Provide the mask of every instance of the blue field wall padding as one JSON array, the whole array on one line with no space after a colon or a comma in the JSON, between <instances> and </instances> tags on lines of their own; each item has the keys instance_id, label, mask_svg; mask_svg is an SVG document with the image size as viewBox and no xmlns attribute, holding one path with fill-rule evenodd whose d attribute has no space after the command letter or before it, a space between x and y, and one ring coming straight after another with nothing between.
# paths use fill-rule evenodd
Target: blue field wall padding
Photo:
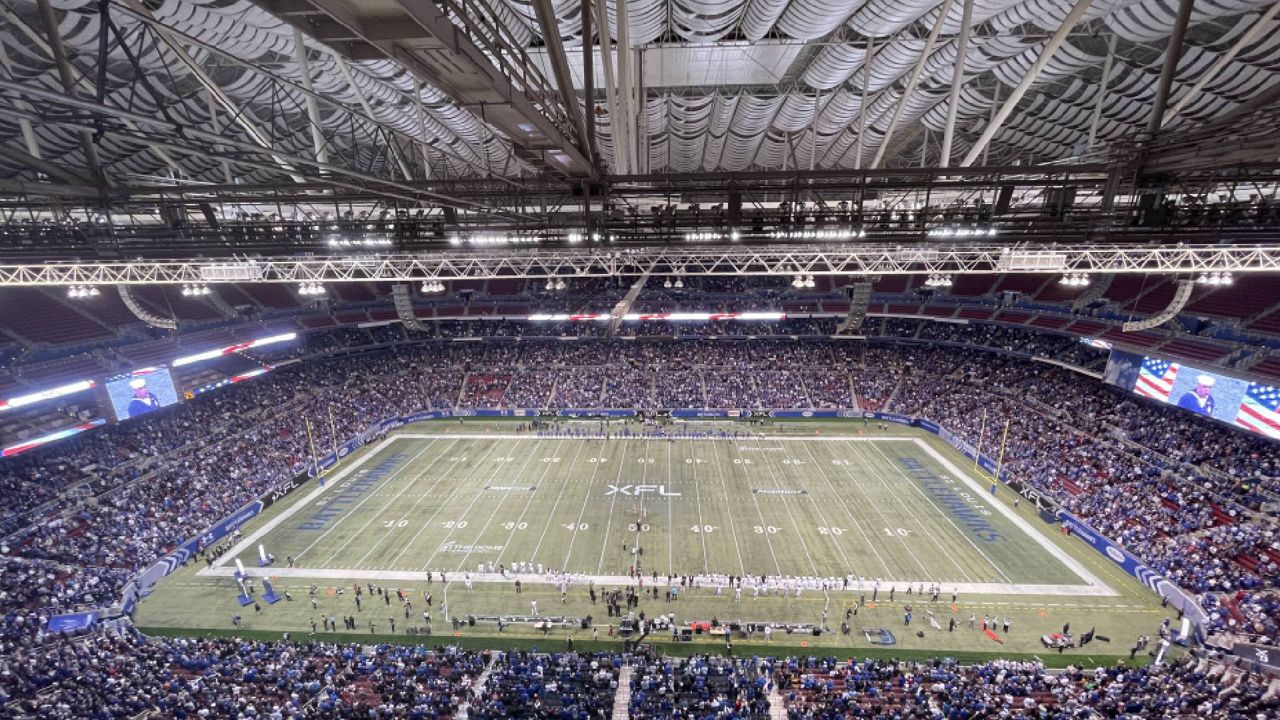
<instances>
[{"instance_id":1,"label":"blue field wall padding","mask_svg":"<svg viewBox=\"0 0 1280 720\"><path fill-rule=\"evenodd\" d=\"M268 507L292 493L357 449L396 428L416 422L454 417L634 417L635 410L613 409L577 409L554 411L527 409L492 410L484 409L459 409L452 411L423 412L379 422L322 456L304 472L270 490L197 536L188 540L126 584L118 612L131 613L138 599L145 596L157 582L196 556L201 549L219 541L258 515ZM1071 533L1183 612L1195 626L1198 637L1208 616L1191 595L1146 564L1038 491L1002 473L998 480L1034 503L1044 521L1068 527ZM777 418L861 418L869 421L886 422L919 428L935 435L994 477L997 462L979 451L972 444L930 420L891 413L842 410L773 410L769 411L686 409L674 409L670 416L680 418L734 418L765 414ZM80 616L93 615L90 624L98 619L98 612L54 616L74 620L58 621L71 628L84 619Z\"/></svg>"}]
</instances>

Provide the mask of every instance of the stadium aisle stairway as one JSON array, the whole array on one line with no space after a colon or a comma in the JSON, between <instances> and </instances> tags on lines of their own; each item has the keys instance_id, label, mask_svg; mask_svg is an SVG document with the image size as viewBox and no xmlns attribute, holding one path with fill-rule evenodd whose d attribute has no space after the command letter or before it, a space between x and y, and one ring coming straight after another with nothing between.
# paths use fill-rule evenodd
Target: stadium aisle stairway
<instances>
[{"instance_id":1,"label":"stadium aisle stairway","mask_svg":"<svg viewBox=\"0 0 1280 720\"><path fill-rule=\"evenodd\" d=\"M613 720L629 720L629 708L631 697L631 686L632 668L629 664L622 666L619 674L618 687L615 696L612 714Z\"/></svg>"},{"instance_id":2,"label":"stadium aisle stairway","mask_svg":"<svg viewBox=\"0 0 1280 720\"><path fill-rule=\"evenodd\" d=\"M784 703L784 699L778 691L776 684L771 682L768 695L769 705L769 713L771 720L787 720L788 716Z\"/></svg>"},{"instance_id":3,"label":"stadium aisle stairway","mask_svg":"<svg viewBox=\"0 0 1280 720\"><path fill-rule=\"evenodd\" d=\"M455 720L468 720L469 714L470 701L481 696L491 674L495 664L499 656L495 654L489 661L484 670L470 689L469 698L460 705L455 715Z\"/></svg>"}]
</instances>

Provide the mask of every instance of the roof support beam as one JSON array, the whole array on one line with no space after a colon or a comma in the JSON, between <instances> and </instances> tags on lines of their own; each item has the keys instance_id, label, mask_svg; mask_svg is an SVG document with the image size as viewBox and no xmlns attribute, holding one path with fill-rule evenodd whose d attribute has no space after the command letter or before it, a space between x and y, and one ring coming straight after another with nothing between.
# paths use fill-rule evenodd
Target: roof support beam
<instances>
[{"instance_id":1,"label":"roof support beam","mask_svg":"<svg viewBox=\"0 0 1280 720\"><path fill-rule=\"evenodd\" d=\"M77 84L65 51L58 29L57 19L48 0L37 0L37 6L44 26L49 51L56 65L60 81L64 92L75 96ZM108 182L101 168L96 146L89 131L85 129L79 132L80 146L91 177L95 184L106 185Z\"/></svg>"},{"instance_id":2,"label":"roof support beam","mask_svg":"<svg viewBox=\"0 0 1280 720\"><path fill-rule=\"evenodd\" d=\"M39 160L43 157L40 146L32 125L28 119L21 119L18 124L26 146L28 155ZM0 68L4 69L11 77L16 77L4 43L0 41ZM28 103L22 103L23 109L31 109Z\"/></svg>"},{"instance_id":3,"label":"roof support beam","mask_svg":"<svg viewBox=\"0 0 1280 720\"><path fill-rule=\"evenodd\" d=\"M1213 81L1234 59L1242 50L1256 41L1261 34L1269 28L1271 23L1280 13L1280 2L1276 2L1243 33L1226 53L1220 56L1213 66L1199 78L1193 86L1164 114L1160 124L1161 129L1168 124L1175 116L1189 105L1209 83Z\"/></svg>"},{"instance_id":4,"label":"roof support beam","mask_svg":"<svg viewBox=\"0 0 1280 720\"><path fill-rule=\"evenodd\" d=\"M563 102L578 136L576 145L581 152L590 159L591 153L584 116L575 91L563 43L550 0L533 0L532 4L543 35L543 40L547 47L553 71ZM589 43L589 38L584 37L584 44Z\"/></svg>"},{"instance_id":5,"label":"roof support beam","mask_svg":"<svg viewBox=\"0 0 1280 720\"><path fill-rule=\"evenodd\" d=\"M216 135L221 134L222 130L218 125L218 112L216 100L211 93L205 92L204 94L210 119L209 123L211 132ZM231 168L231 164L227 159L222 159L221 163L223 168L224 182L229 185L234 183L234 178ZM215 144L214 149L218 148Z\"/></svg>"},{"instance_id":6,"label":"roof support beam","mask_svg":"<svg viewBox=\"0 0 1280 720\"><path fill-rule=\"evenodd\" d=\"M617 28L619 87L621 102L621 120L627 128L625 145L628 173L642 172L637 163L635 113L631 110L634 99L631 56L632 52L629 42L629 26L627 2L623 0L615 3Z\"/></svg>"},{"instance_id":7,"label":"roof support beam","mask_svg":"<svg viewBox=\"0 0 1280 720\"><path fill-rule=\"evenodd\" d=\"M364 93L358 85L345 60L335 53L333 56L337 66L344 79L355 95L359 104L369 118L377 120L373 110ZM389 154L396 162L404 179L408 181L413 181L413 175L394 140L390 135L384 137ZM381 134L378 128L374 128L374 134Z\"/></svg>"},{"instance_id":8,"label":"roof support beam","mask_svg":"<svg viewBox=\"0 0 1280 720\"><path fill-rule=\"evenodd\" d=\"M308 92L305 98L306 108L309 121L314 154L318 162L328 164L328 156L325 147L325 140L321 129L318 104L315 96L307 50L303 34L294 26L293 33L295 60L298 65L303 86Z\"/></svg>"},{"instance_id":9,"label":"roof support beam","mask_svg":"<svg viewBox=\"0 0 1280 720\"><path fill-rule=\"evenodd\" d=\"M1098 130L1106 97L1118 36L1113 32L1109 37L1107 54L1105 59L1099 84L1099 89L1090 123L1085 150L1086 155L1091 151L1095 144Z\"/></svg>"},{"instance_id":10,"label":"roof support beam","mask_svg":"<svg viewBox=\"0 0 1280 720\"><path fill-rule=\"evenodd\" d=\"M44 159L37 155L23 152L4 146L0 146L0 157L30 167L52 179L74 186L88 186L94 184L91 179L81 175L74 170Z\"/></svg>"},{"instance_id":11,"label":"roof support beam","mask_svg":"<svg viewBox=\"0 0 1280 720\"><path fill-rule=\"evenodd\" d=\"M52 55L52 50L45 38L24 22L16 15L3 6L0 6L0 16L10 23L10 25L18 30L39 49ZM177 175L181 174L182 170L169 154L160 148L152 146L147 149ZM80 90L92 97L96 94L91 84L83 78L76 83ZM129 121L125 121L126 126L133 130L138 129L137 125Z\"/></svg>"},{"instance_id":12,"label":"roof support beam","mask_svg":"<svg viewBox=\"0 0 1280 720\"><path fill-rule=\"evenodd\" d=\"M605 4L605 0L593 0L595 4L599 41L601 52L603 73L605 77L606 98L610 119L610 131L614 160L614 171L619 174L628 174L624 167L624 160L622 156L623 134L621 121L622 115L618 101L613 63L613 42L610 35Z\"/></svg>"},{"instance_id":13,"label":"roof support beam","mask_svg":"<svg viewBox=\"0 0 1280 720\"><path fill-rule=\"evenodd\" d=\"M586 135L583 140L593 161L596 174L603 170L595 130L595 103L594 52L591 0L582 0L582 53L586 125Z\"/></svg>"},{"instance_id":14,"label":"roof support beam","mask_svg":"<svg viewBox=\"0 0 1280 720\"><path fill-rule=\"evenodd\" d=\"M395 5L430 37L406 43L374 40L367 35L364 22L356 13L363 8L357 0L310 0L313 4L358 34L366 42L353 45L378 50L423 80L439 88L461 105L481 104L481 118L499 127L516 144L526 148L546 167L571 174L590 174L591 162L563 131L560 125L535 105L535 99L551 104L555 98L533 98L494 62L506 62L510 54L524 52L499 37L495 41L503 51L487 54L472 37L488 32L452 2L435 3L418 0L395 0ZM486 85L483 89L458 83L459 78L473 84L482 77ZM465 29L454 24L454 18L462 18ZM563 152L563 162L554 155L548 153ZM429 51L421 52L416 48L429 45ZM530 140L532 135L540 135L542 139ZM337 46L340 51L347 52L345 46ZM452 69L459 77L451 77Z\"/></svg>"},{"instance_id":15,"label":"roof support beam","mask_svg":"<svg viewBox=\"0 0 1280 720\"><path fill-rule=\"evenodd\" d=\"M932 52L938 36L945 22L953 0L944 0L936 20L927 38L919 60L913 68L902 94L895 108L889 124L876 154L873 158L870 168L874 169L878 167L884 156L907 103L914 92L920 76Z\"/></svg>"},{"instance_id":16,"label":"roof support beam","mask_svg":"<svg viewBox=\"0 0 1280 720\"><path fill-rule=\"evenodd\" d=\"M1146 131L1148 138L1157 134L1162 126L1167 101L1182 53L1185 35L1194 0L1180 0L1172 32L1167 45L1156 94L1149 116Z\"/></svg>"},{"instance_id":17,"label":"roof support beam","mask_svg":"<svg viewBox=\"0 0 1280 720\"><path fill-rule=\"evenodd\" d=\"M1077 0L1063 22L1044 47L1040 55L991 120L977 141L970 149L960 166L970 166L981 155L1007 119L1060 47L1070 32L1079 22L1092 4L1092 0Z\"/></svg>"},{"instance_id":18,"label":"roof support beam","mask_svg":"<svg viewBox=\"0 0 1280 720\"><path fill-rule=\"evenodd\" d=\"M867 115L871 65L874 58L875 48L875 37L869 37L867 51L863 65L863 82L861 90L861 97L858 115L858 128L855 143L855 149L854 170L861 170L861 159L863 147L863 138L866 128L866 119Z\"/></svg>"},{"instance_id":19,"label":"roof support beam","mask_svg":"<svg viewBox=\"0 0 1280 720\"><path fill-rule=\"evenodd\" d=\"M949 167L958 109L960 90L963 83L965 63L971 28L974 0L963 0L962 18L960 32L957 42L957 55L954 67L947 114L940 153L939 167Z\"/></svg>"},{"instance_id":20,"label":"roof support beam","mask_svg":"<svg viewBox=\"0 0 1280 720\"><path fill-rule=\"evenodd\" d=\"M414 92L412 101L415 109L417 123L419 127L420 147L423 163L425 179L431 180L433 175L430 162L429 151L429 140L426 119L426 112L422 100L423 84L414 76Z\"/></svg>"},{"instance_id":21,"label":"roof support beam","mask_svg":"<svg viewBox=\"0 0 1280 720\"><path fill-rule=\"evenodd\" d=\"M194 127L184 127L180 145L177 135L165 135L175 131L173 123L163 118L153 117L84 99L5 80L0 80L0 98L27 97L40 100L54 108L66 107L86 111L66 120L60 115L54 119L34 118L59 127L78 128L77 122L87 122L93 113L128 122L128 126L139 133L138 137L126 136L133 141L150 143L158 147L203 158L224 159L222 155L210 151L209 147L192 147L191 142L198 140L239 152L232 162L247 167L270 169L283 162L292 166L312 166L328 176L313 181L337 187L343 187L416 202L432 200L457 207L498 214L509 214L505 210L370 175L348 168L319 164L306 158L291 156L260 147L256 144L207 132ZM28 113L17 110L11 103L0 102L0 115L15 117L29 117ZM258 162L245 155L264 154L271 156L272 162ZM298 182L305 185L307 179Z\"/></svg>"},{"instance_id":22,"label":"roof support beam","mask_svg":"<svg viewBox=\"0 0 1280 720\"><path fill-rule=\"evenodd\" d=\"M223 110L230 115L254 143L265 149L271 150L272 146L267 138L245 115L233 100L212 79L177 40L167 27L155 21L154 15L137 0L124 0L134 14L150 20L149 24L158 37L178 58L205 90L210 93ZM294 166L273 153L273 157L281 169L287 171L295 182L305 182Z\"/></svg>"}]
</instances>

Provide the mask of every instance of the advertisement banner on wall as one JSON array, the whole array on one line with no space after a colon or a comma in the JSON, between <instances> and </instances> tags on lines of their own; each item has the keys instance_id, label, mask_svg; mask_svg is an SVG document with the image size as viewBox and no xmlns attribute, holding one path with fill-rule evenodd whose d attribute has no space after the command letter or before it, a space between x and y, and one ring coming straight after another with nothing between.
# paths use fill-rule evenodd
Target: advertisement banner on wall
<instances>
[{"instance_id":1,"label":"advertisement banner on wall","mask_svg":"<svg viewBox=\"0 0 1280 720\"><path fill-rule=\"evenodd\" d=\"M790 410L778 410L768 412L768 415L777 418L834 418L839 417L839 411L833 410L818 410L814 411Z\"/></svg>"},{"instance_id":2,"label":"advertisement banner on wall","mask_svg":"<svg viewBox=\"0 0 1280 720\"><path fill-rule=\"evenodd\" d=\"M1251 663L1256 663L1272 673L1280 673L1280 647L1266 645L1246 643L1236 643L1230 652L1235 655Z\"/></svg>"},{"instance_id":3,"label":"advertisement banner on wall","mask_svg":"<svg viewBox=\"0 0 1280 720\"><path fill-rule=\"evenodd\" d=\"M100 614L96 611L89 611L51 616L48 620L47 632L52 634L67 633L74 633L91 628L97 621Z\"/></svg>"},{"instance_id":4,"label":"advertisement banner on wall","mask_svg":"<svg viewBox=\"0 0 1280 720\"><path fill-rule=\"evenodd\" d=\"M1207 616L1191 595L1187 593L1113 541L1065 510L1060 509L1057 514L1060 522L1070 530L1072 534L1112 561L1127 573L1137 579L1158 595L1169 600L1170 604L1179 609L1194 623L1199 626L1206 622Z\"/></svg>"},{"instance_id":5,"label":"advertisement banner on wall","mask_svg":"<svg viewBox=\"0 0 1280 720\"><path fill-rule=\"evenodd\" d=\"M906 416L893 413L873 412L864 412L863 417L867 419L890 422L906 425L914 425L917 419Z\"/></svg>"}]
</instances>

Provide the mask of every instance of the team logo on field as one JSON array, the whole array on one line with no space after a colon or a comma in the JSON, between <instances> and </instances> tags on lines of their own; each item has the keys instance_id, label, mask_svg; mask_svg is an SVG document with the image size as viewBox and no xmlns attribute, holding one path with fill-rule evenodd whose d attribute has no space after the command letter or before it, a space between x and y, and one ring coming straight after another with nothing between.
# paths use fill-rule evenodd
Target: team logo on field
<instances>
[{"instance_id":1,"label":"team logo on field","mask_svg":"<svg viewBox=\"0 0 1280 720\"><path fill-rule=\"evenodd\" d=\"M635 496L649 494L654 494L665 497L678 497L682 494L678 492L670 492L665 489L665 485L650 485L646 484L617 486L609 484L606 496L614 495Z\"/></svg>"},{"instance_id":2,"label":"team logo on field","mask_svg":"<svg viewBox=\"0 0 1280 720\"><path fill-rule=\"evenodd\" d=\"M757 488L752 490L753 494L762 495L803 495L807 494L807 490L783 488Z\"/></svg>"},{"instance_id":3,"label":"team logo on field","mask_svg":"<svg viewBox=\"0 0 1280 720\"><path fill-rule=\"evenodd\" d=\"M489 553L502 552L506 545L466 545L450 542L446 542L439 547L438 552L445 553Z\"/></svg>"}]
</instances>

